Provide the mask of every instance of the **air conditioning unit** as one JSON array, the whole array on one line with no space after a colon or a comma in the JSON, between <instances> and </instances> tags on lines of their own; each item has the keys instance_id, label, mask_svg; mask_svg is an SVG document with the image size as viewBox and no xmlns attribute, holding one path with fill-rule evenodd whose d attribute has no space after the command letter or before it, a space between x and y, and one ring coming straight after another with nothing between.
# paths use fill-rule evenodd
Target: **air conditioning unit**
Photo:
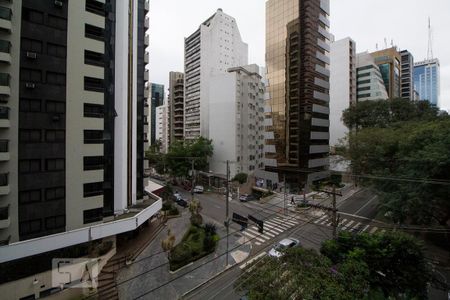
<instances>
[{"instance_id":1,"label":"air conditioning unit","mask_svg":"<svg viewBox=\"0 0 450 300\"><path fill-rule=\"evenodd\" d=\"M63 2L61 1L55 0L54 3L54 5L58 7L62 7L63 6Z\"/></svg>"},{"instance_id":2,"label":"air conditioning unit","mask_svg":"<svg viewBox=\"0 0 450 300\"><path fill-rule=\"evenodd\" d=\"M25 87L26 85L26 88L33 89L35 88L35 84L33 83L26 83Z\"/></svg>"},{"instance_id":3,"label":"air conditioning unit","mask_svg":"<svg viewBox=\"0 0 450 300\"><path fill-rule=\"evenodd\" d=\"M38 58L37 57L37 53L33 52L27 52L26 54L27 58L34 59Z\"/></svg>"}]
</instances>

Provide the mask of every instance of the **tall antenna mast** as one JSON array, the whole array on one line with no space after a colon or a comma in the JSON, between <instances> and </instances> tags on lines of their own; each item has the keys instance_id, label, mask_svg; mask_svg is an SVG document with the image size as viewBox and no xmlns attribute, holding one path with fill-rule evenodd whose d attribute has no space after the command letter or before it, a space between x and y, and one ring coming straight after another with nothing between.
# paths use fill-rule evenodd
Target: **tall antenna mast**
<instances>
[{"instance_id":1,"label":"tall antenna mast","mask_svg":"<svg viewBox=\"0 0 450 300\"><path fill-rule=\"evenodd\" d=\"M433 51L432 47L433 41L432 31L431 24L431 20L429 16L428 21L428 45L427 60L429 60L433 59Z\"/></svg>"}]
</instances>

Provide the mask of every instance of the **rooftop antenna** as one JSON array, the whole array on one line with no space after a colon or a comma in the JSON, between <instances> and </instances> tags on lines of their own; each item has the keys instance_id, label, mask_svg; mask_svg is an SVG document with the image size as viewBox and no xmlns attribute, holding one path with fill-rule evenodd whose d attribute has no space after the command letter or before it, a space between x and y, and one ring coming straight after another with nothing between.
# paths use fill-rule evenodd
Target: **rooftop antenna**
<instances>
[{"instance_id":1,"label":"rooftop antenna","mask_svg":"<svg viewBox=\"0 0 450 300\"><path fill-rule=\"evenodd\" d=\"M384 38L385 48L386 50L388 48L387 43L387 38Z\"/></svg>"},{"instance_id":2,"label":"rooftop antenna","mask_svg":"<svg viewBox=\"0 0 450 300\"><path fill-rule=\"evenodd\" d=\"M428 21L428 45L427 60L429 60L433 59L433 51L432 47L433 41L432 31L431 24L431 19L429 16Z\"/></svg>"}]
</instances>

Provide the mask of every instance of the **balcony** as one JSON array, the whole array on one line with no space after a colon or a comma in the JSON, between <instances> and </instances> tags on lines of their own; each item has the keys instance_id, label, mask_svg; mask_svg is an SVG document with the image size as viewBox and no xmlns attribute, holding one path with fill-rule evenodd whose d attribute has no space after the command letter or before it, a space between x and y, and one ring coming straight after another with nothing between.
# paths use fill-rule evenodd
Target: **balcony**
<instances>
[{"instance_id":1,"label":"balcony","mask_svg":"<svg viewBox=\"0 0 450 300\"><path fill-rule=\"evenodd\" d=\"M148 88L145 88L144 91L144 96L145 98L149 98L150 97L150 93Z\"/></svg>"},{"instance_id":2,"label":"balcony","mask_svg":"<svg viewBox=\"0 0 450 300\"><path fill-rule=\"evenodd\" d=\"M149 62L149 52L146 51L144 55L144 61L147 65Z\"/></svg>"},{"instance_id":3,"label":"balcony","mask_svg":"<svg viewBox=\"0 0 450 300\"><path fill-rule=\"evenodd\" d=\"M11 53L10 55L11 43L8 41L4 40L0 40L0 62L6 63L10 64L11 62Z\"/></svg>"},{"instance_id":4,"label":"balcony","mask_svg":"<svg viewBox=\"0 0 450 300\"><path fill-rule=\"evenodd\" d=\"M9 145L9 141L7 140L0 140L0 161L8 161L10 160Z\"/></svg>"},{"instance_id":5,"label":"balcony","mask_svg":"<svg viewBox=\"0 0 450 300\"><path fill-rule=\"evenodd\" d=\"M0 207L0 229L4 229L9 227L10 225L9 204L8 206L4 207Z\"/></svg>"},{"instance_id":6,"label":"balcony","mask_svg":"<svg viewBox=\"0 0 450 300\"><path fill-rule=\"evenodd\" d=\"M0 174L0 195L7 195L10 193L9 180L8 178L9 174L7 173L2 173L4 174Z\"/></svg>"},{"instance_id":7,"label":"balcony","mask_svg":"<svg viewBox=\"0 0 450 300\"><path fill-rule=\"evenodd\" d=\"M144 42L145 46L149 46L149 36L150 35L146 34L144 40Z\"/></svg>"},{"instance_id":8,"label":"balcony","mask_svg":"<svg viewBox=\"0 0 450 300\"><path fill-rule=\"evenodd\" d=\"M11 92L10 87L10 75L7 73L0 73L0 95L6 96L10 96Z\"/></svg>"},{"instance_id":9,"label":"balcony","mask_svg":"<svg viewBox=\"0 0 450 300\"><path fill-rule=\"evenodd\" d=\"M149 29L149 17L146 17L144 23L145 28L148 29Z\"/></svg>"},{"instance_id":10,"label":"balcony","mask_svg":"<svg viewBox=\"0 0 450 300\"><path fill-rule=\"evenodd\" d=\"M145 12L148 12L149 10L149 0L145 0L144 5Z\"/></svg>"},{"instance_id":11,"label":"balcony","mask_svg":"<svg viewBox=\"0 0 450 300\"><path fill-rule=\"evenodd\" d=\"M5 8L7 7L0 6L0 30L11 32L12 28L11 18L12 16L12 12L10 8Z\"/></svg>"},{"instance_id":12,"label":"balcony","mask_svg":"<svg viewBox=\"0 0 450 300\"><path fill-rule=\"evenodd\" d=\"M144 79L145 81L149 81L149 71L147 70L145 70L144 75Z\"/></svg>"},{"instance_id":13,"label":"balcony","mask_svg":"<svg viewBox=\"0 0 450 300\"><path fill-rule=\"evenodd\" d=\"M9 114L9 110L10 110L8 107L0 106L0 128L10 128Z\"/></svg>"}]
</instances>

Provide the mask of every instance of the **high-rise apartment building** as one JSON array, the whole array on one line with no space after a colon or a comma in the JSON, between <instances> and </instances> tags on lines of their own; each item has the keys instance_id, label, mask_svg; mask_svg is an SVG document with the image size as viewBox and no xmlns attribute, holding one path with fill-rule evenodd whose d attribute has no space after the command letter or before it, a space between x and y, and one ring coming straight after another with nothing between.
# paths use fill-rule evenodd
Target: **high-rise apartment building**
<instances>
[{"instance_id":1,"label":"high-rise apartment building","mask_svg":"<svg viewBox=\"0 0 450 300\"><path fill-rule=\"evenodd\" d=\"M168 129L169 121L168 112L168 108L167 104L164 104L156 108L156 141L160 141L160 151L163 153L167 153L169 142Z\"/></svg>"},{"instance_id":2,"label":"high-rise apartment building","mask_svg":"<svg viewBox=\"0 0 450 300\"><path fill-rule=\"evenodd\" d=\"M150 114L150 133L151 137L150 142L151 145L154 145L156 140L156 108L164 104L164 85L153 83L151 83L151 90L150 95L151 93Z\"/></svg>"},{"instance_id":3,"label":"high-rise apartment building","mask_svg":"<svg viewBox=\"0 0 450 300\"><path fill-rule=\"evenodd\" d=\"M385 100L389 98L383 79L382 75L379 68L371 54L367 52L357 54L356 60L357 76L357 102L361 101L374 100Z\"/></svg>"},{"instance_id":4,"label":"high-rise apartment building","mask_svg":"<svg viewBox=\"0 0 450 300\"><path fill-rule=\"evenodd\" d=\"M374 59L376 65L377 64L381 73L386 90L388 94L389 98L400 98L401 94L401 56L396 47L386 49L370 53Z\"/></svg>"},{"instance_id":5,"label":"high-rise apartment building","mask_svg":"<svg viewBox=\"0 0 450 300\"><path fill-rule=\"evenodd\" d=\"M226 160L234 162L230 167L230 173L232 177L239 173L253 174L255 170L264 168L263 160L264 140L264 99L265 87L257 65L250 65L241 67L229 68L227 74L214 76L210 81L211 90L215 91L215 97L210 100L211 107L210 116L209 137L213 140L214 152L210 162L209 169L216 174L226 174Z\"/></svg>"},{"instance_id":6,"label":"high-rise apartment building","mask_svg":"<svg viewBox=\"0 0 450 300\"><path fill-rule=\"evenodd\" d=\"M266 170L281 173L286 176L288 181L296 182L301 186L327 177L329 145L329 104L330 50L329 17L330 9L329 0L268 0L266 4L266 58L269 99L268 103L267 116L270 120L271 126L267 126Z\"/></svg>"},{"instance_id":7,"label":"high-rise apartment building","mask_svg":"<svg viewBox=\"0 0 450 300\"><path fill-rule=\"evenodd\" d=\"M438 59L433 59L415 63L414 68L414 84L415 88L419 94L419 98L422 100L427 100L432 104L439 107L440 102L440 63Z\"/></svg>"},{"instance_id":8,"label":"high-rise apartment building","mask_svg":"<svg viewBox=\"0 0 450 300\"><path fill-rule=\"evenodd\" d=\"M169 123L168 125L169 129L168 136L169 144L177 140L182 140L184 135L184 73L178 72L170 72L169 77L169 89L168 106Z\"/></svg>"},{"instance_id":9,"label":"high-rise apartment building","mask_svg":"<svg viewBox=\"0 0 450 300\"><path fill-rule=\"evenodd\" d=\"M345 137L348 132L348 129L345 125L342 120L343 111L347 109L352 105L356 104L357 99L356 64L356 43L350 38L346 38L338 41L334 41L331 45L331 61L330 68L331 72L330 81L331 86L330 91L330 146L335 146Z\"/></svg>"},{"instance_id":10,"label":"high-rise apartment building","mask_svg":"<svg viewBox=\"0 0 450 300\"><path fill-rule=\"evenodd\" d=\"M412 54L408 50L404 50L400 52L401 58L401 98L413 101L414 99L414 59Z\"/></svg>"},{"instance_id":11,"label":"high-rise apartment building","mask_svg":"<svg viewBox=\"0 0 450 300\"><path fill-rule=\"evenodd\" d=\"M214 109L210 107L210 103L216 95L215 91L210 89L210 78L216 75L225 74L229 68L240 66L247 65L248 55L248 46L243 42L235 19L223 12L222 9L218 9L216 13L200 25L199 29L185 39L185 87L184 94L185 98L184 107L184 138L191 139L201 136L209 139L210 112Z\"/></svg>"},{"instance_id":12,"label":"high-rise apartment building","mask_svg":"<svg viewBox=\"0 0 450 300\"><path fill-rule=\"evenodd\" d=\"M34 255L99 239L132 230L146 221L160 209L162 202L144 202L143 172L144 142L144 86L148 76L145 70L145 48L148 44L148 38L145 34L149 21L145 19L149 1L139 0L131 1L97 0L70 1L16 0L0 2L0 140L0 263ZM130 208L134 209L132 214L127 214Z\"/></svg>"}]
</instances>

